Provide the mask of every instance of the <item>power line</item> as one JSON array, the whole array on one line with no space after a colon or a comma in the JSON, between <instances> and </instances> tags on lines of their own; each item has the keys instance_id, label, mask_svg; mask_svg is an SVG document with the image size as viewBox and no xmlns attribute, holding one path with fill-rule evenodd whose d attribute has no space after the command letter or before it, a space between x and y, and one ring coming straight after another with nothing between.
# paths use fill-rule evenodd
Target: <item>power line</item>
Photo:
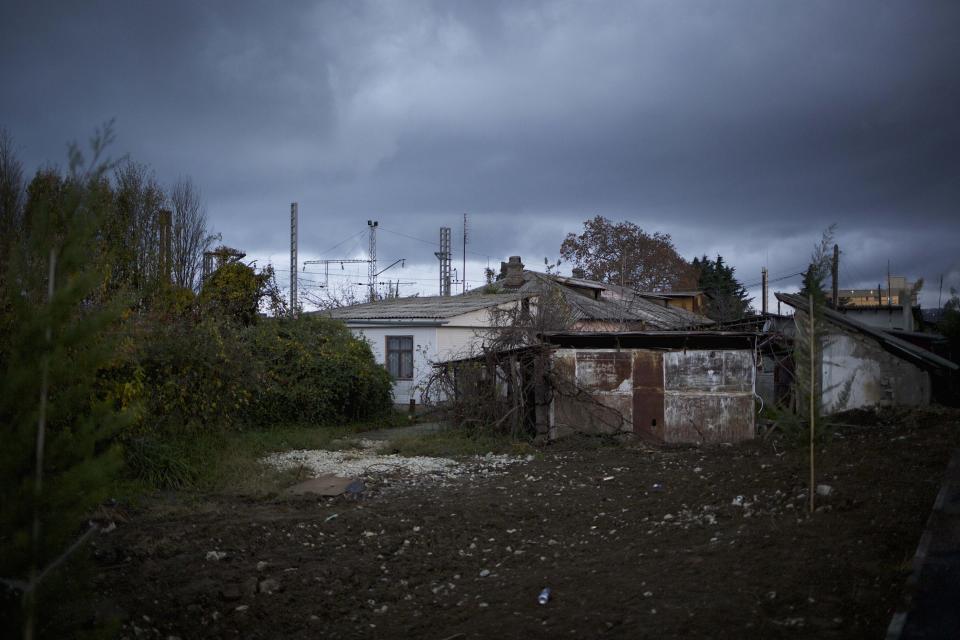
<instances>
[{"instance_id":1,"label":"power line","mask_svg":"<svg viewBox=\"0 0 960 640\"><path fill-rule=\"evenodd\" d=\"M440 246L440 242L427 240L423 238L418 237L380 227L381 232L382 231L414 240L436 247ZM490 255L469 250L465 253L484 257L490 259Z\"/></svg>"},{"instance_id":2,"label":"power line","mask_svg":"<svg viewBox=\"0 0 960 640\"><path fill-rule=\"evenodd\" d=\"M362 230L351 236L339 242L333 246L326 250L320 253L319 255L325 255L349 241L367 232L367 229L362 229Z\"/></svg>"}]
</instances>

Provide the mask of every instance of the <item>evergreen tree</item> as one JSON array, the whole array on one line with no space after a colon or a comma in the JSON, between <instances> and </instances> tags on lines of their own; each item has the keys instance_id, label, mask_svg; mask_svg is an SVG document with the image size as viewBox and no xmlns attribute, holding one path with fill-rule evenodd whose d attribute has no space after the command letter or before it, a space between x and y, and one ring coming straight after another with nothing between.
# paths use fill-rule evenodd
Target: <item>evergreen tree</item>
<instances>
[{"instance_id":1,"label":"evergreen tree","mask_svg":"<svg viewBox=\"0 0 960 640\"><path fill-rule=\"evenodd\" d=\"M704 311L707 316L714 320L721 322L736 320L742 317L749 311L752 300L743 285L735 278L735 268L724 263L722 256L718 255L716 260L711 260L705 255L701 258L694 258L691 264L698 272L697 286L707 294L708 300Z\"/></svg>"},{"instance_id":2,"label":"evergreen tree","mask_svg":"<svg viewBox=\"0 0 960 640\"><path fill-rule=\"evenodd\" d=\"M813 417L816 421L818 436L824 432L824 422L820 419L822 390L822 351L826 345L822 311L826 304L827 297L824 286L831 272L831 262L833 239L835 225L831 225L823 233L811 256L811 262L803 273L803 282L800 294L809 305L812 297L813 306L805 312L798 312L795 316L797 331L794 347L796 408L799 415L811 420L811 393L813 396ZM813 369L813 382L811 387L811 365Z\"/></svg>"},{"instance_id":3,"label":"evergreen tree","mask_svg":"<svg viewBox=\"0 0 960 640\"><path fill-rule=\"evenodd\" d=\"M35 618L41 629L45 618L35 607L46 583L33 581L86 528L81 525L92 507L102 501L122 460L111 439L135 414L137 391L134 384L111 384L101 375L109 365L115 348L108 329L119 319L118 305L97 307L91 304L101 278L90 256L95 248L97 227L104 213L89 188L100 180L107 167L98 160L110 137L109 129L95 138L93 168L85 171L82 157L75 147L71 153L71 174L62 180L46 180L49 189L34 189L30 194L18 243L12 247L7 263L3 265L5 309L10 321L0 339L0 488L0 576L16 583L23 596L25 615L21 617L19 602L8 594L0 600L0 609L7 631Z\"/></svg>"}]
</instances>

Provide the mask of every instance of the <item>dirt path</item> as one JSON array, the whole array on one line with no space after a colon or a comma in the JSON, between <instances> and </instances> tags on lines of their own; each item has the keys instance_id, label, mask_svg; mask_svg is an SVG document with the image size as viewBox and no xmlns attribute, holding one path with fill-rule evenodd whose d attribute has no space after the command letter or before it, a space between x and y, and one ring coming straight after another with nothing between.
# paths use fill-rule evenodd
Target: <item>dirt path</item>
<instances>
[{"instance_id":1,"label":"dirt path","mask_svg":"<svg viewBox=\"0 0 960 640\"><path fill-rule=\"evenodd\" d=\"M837 638L882 637L951 448L960 443L956 415L935 415L892 427L848 428L821 452L818 480L833 489L812 518L805 513L805 452L768 443L655 452L626 448L588 448L589 441L549 447L541 458L486 476L447 486L371 488L364 497L270 502L217 498L173 509L148 510L97 543L98 597L125 612L124 636L152 638L401 638ZM546 586L553 588L552 601L538 606L537 595ZM221 560L207 559L211 550L226 554Z\"/></svg>"},{"instance_id":2,"label":"dirt path","mask_svg":"<svg viewBox=\"0 0 960 640\"><path fill-rule=\"evenodd\" d=\"M440 423L433 422L428 423L421 423L408 426L383 429L361 432L360 437L365 440L380 441L388 441L399 437L423 435L438 432L448 428Z\"/></svg>"}]
</instances>

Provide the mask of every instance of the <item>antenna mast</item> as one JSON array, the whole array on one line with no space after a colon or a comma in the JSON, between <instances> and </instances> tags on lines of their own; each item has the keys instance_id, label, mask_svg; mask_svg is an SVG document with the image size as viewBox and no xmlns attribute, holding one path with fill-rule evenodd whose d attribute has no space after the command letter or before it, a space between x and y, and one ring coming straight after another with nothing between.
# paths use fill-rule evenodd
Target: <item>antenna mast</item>
<instances>
[{"instance_id":1,"label":"antenna mast","mask_svg":"<svg viewBox=\"0 0 960 640\"><path fill-rule=\"evenodd\" d=\"M376 245L376 230L378 226L378 221L369 219L367 223L369 228L368 271L369 301L373 302L377 300L376 288L377 284Z\"/></svg>"},{"instance_id":2,"label":"antenna mast","mask_svg":"<svg viewBox=\"0 0 960 640\"><path fill-rule=\"evenodd\" d=\"M466 249L468 234L468 218L467 213L463 213L463 267L461 276L462 288L462 292L466 293Z\"/></svg>"},{"instance_id":3,"label":"antenna mast","mask_svg":"<svg viewBox=\"0 0 960 640\"><path fill-rule=\"evenodd\" d=\"M298 263L298 203L294 201L291 205L291 242L290 265L290 318L295 317L298 303L297 275Z\"/></svg>"}]
</instances>

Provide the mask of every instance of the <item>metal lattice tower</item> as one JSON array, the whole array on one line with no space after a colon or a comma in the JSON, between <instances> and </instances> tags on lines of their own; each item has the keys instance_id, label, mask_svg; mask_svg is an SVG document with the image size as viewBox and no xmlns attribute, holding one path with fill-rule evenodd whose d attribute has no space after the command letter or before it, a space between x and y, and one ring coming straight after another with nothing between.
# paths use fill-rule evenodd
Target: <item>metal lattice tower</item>
<instances>
[{"instance_id":1,"label":"metal lattice tower","mask_svg":"<svg viewBox=\"0 0 960 640\"><path fill-rule=\"evenodd\" d=\"M377 297L376 289L377 285L376 281L377 277L376 250L376 230L378 226L378 221L374 220L368 220L369 234L369 241L368 258L369 262L368 267L369 300L372 302L376 301Z\"/></svg>"},{"instance_id":2,"label":"metal lattice tower","mask_svg":"<svg viewBox=\"0 0 960 640\"><path fill-rule=\"evenodd\" d=\"M466 293L466 250L468 235L468 218L467 213L463 213L463 268L461 276L462 286L462 292Z\"/></svg>"},{"instance_id":3,"label":"metal lattice tower","mask_svg":"<svg viewBox=\"0 0 960 640\"><path fill-rule=\"evenodd\" d=\"M440 252L435 252L435 256L440 260L440 274L439 279L441 296L451 296L451 264L452 260L451 243L451 227L441 227L440 232Z\"/></svg>"},{"instance_id":4,"label":"metal lattice tower","mask_svg":"<svg viewBox=\"0 0 960 640\"><path fill-rule=\"evenodd\" d=\"M297 253L298 249L298 203L294 202L291 205L291 250L290 273L290 316L295 318L297 307L297 297L298 293L297 286L297 281L298 259Z\"/></svg>"}]
</instances>

